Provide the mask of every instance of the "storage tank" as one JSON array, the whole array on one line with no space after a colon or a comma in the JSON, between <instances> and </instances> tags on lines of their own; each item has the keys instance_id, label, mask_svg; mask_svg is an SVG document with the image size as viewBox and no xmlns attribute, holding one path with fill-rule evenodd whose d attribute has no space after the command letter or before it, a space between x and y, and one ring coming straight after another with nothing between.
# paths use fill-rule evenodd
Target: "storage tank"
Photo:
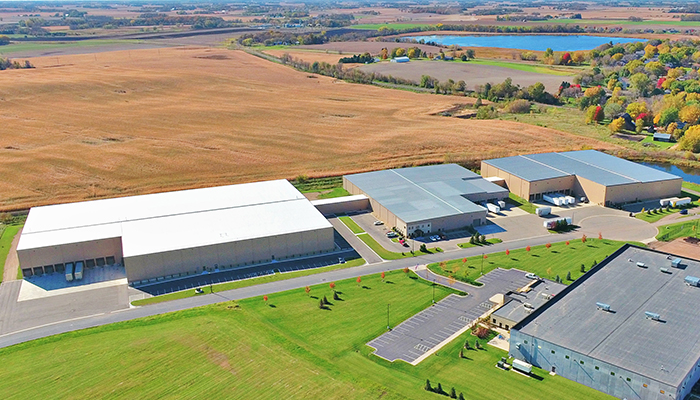
<instances>
[{"instance_id":1,"label":"storage tank","mask_svg":"<svg viewBox=\"0 0 700 400\"><path fill-rule=\"evenodd\" d=\"M516 359L514 359L512 365L514 369L526 374L530 374L532 371L532 365L523 361Z\"/></svg>"},{"instance_id":2,"label":"storage tank","mask_svg":"<svg viewBox=\"0 0 700 400\"><path fill-rule=\"evenodd\" d=\"M73 263L66 263L65 266L65 277L67 282L73 281L73 267L74 267Z\"/></svg>"}]
</instances>

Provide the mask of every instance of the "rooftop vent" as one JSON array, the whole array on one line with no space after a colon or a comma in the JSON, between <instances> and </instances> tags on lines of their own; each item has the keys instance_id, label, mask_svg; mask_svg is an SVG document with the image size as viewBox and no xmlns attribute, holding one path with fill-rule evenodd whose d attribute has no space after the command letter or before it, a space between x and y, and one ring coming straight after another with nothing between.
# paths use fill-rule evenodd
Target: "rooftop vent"
<instances>
[{"instance_id":1,"label":"rooftop vent","mask_svg":"<svg viewBox=\"0 0 700 400\"><path fill-rule=\"evenodd\" d=\"M534 308L532 304L528 303L525 303L522 305L526 308L532 309Z\"/></svg>"},{"instance_id":2,"label":"rooftop vent","mask_svg":"<svg viewBox=\"0 0 700 400\"><path fill-rule=\"evenodd\" d=\"M545 293L541 293L542 297L547 300L551 299L553 295Z\"/></svg>"},{"instance_id":3,"label":"rooftop vent","mask_svg":"<svg viewBox=\"0 0 700 400\"><path fill-rule=\"evenodd\" d=\"M696 286L696 287L700 286L700 278L691 276L686 276L684 280L685 283L689 286Z\"/></svg>"},{"instance_id":4,"label":"rooftop vent","mask_svg":"<svg viewBox=\"0 0 700 400\"><path fill-rule=\"evenodd\" d=\"M659 314L647 311L646 310L645 315L647 319L651 319L657 321L661 320L660 319L660 315Z\"/></svg>"},{"instance_id":5,"label":"rooftop vent","mask_svg":"<svg viewBox=\"0 0 700 400\"><path fill-rule=\"evenodd\" d=\"M642 262L638 262L635 264L639 267L643 268L647 268L646 264Z\"/></svg>"},{"instance_id":6,"label":"rooftop vent","mask_svg":"<svg viewBox=\"0 0 700 400\"><path fill-rule=\"evenodd\" d=\"M677 258L673 260L671 264L672 264L673 267L678 268L680 267L682 260L679 258Z\"/></svg>"},{"instance_id":7,"label":"rooftop vent","mask_svg":"<svg viewBox=\"0 0 700 400\"><path fill-rule=\"evenodd\" d=\"M609 311L611 310L611 306L608 304L603 303L599 302L596 303L597 309L605 311Z\"/></svg>"},{"instance_id":8,"label":"rooftop vent","mask_svg":"<svg viewBox=\"0 0 700 400\"><path fill-rule=\"evenodd\" d=\"M670 273L668 268L662 267L661 266L660 271L662 273L666 273L664 274Z\"/></svg>"}]
</instances>

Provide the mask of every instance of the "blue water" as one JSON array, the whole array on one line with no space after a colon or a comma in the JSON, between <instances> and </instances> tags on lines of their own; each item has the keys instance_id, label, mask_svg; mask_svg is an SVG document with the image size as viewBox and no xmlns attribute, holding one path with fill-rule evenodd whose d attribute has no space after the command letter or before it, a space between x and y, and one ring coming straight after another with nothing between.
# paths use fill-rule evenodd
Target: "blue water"
<instances>
[{"instance_id":1,"label":"blue water","mask_svg":"<svg viewBox=\"0 0 700 400\"><path fill-rule=\"evenodd\" d=\"M659 163L640 163L643 165L659 170L673 174L682 177L684 181L700 184L700 169L690 168L683 167L683 168L671 164Z\"/></svg>"},{"instance_id":2,"label":"blue water","mask_svg":"<svg viewBox=\"0 0 700 400\"><path fill-rule=\"evenodd\" d=\"M503 35L469 36L427 35L429 36L413 36L407 38L420 41L422 39L428 42L433 42L444 45L450 45L454 44L464 47L492 47L540 51L545 51L548 47L555 51L567 51L590 50L595 48L602 44L612 42L614 44L641 41L645 41L645 39L634 38L579 35Z\"/></svg>"}]
</instances>

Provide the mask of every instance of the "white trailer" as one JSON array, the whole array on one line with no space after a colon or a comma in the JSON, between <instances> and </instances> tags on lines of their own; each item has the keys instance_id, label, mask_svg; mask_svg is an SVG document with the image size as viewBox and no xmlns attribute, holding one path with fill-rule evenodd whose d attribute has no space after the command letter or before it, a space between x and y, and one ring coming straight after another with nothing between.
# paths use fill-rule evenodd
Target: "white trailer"
<instances>
[{"instance_id":1,"label":"white trailer","mask_svg":"<svg viewBox=\"0 0 700 400\"><path fill-rule=\"evenodd\" d=\"M558 206L560 205L560 201L559 198L550 196L548 195L543 195L542 198L545 201L551 204Z\"/></svg>"},{"instance_id":2,"label":"white trailer","mask_svg":"<svg viewBox=\"0 0 700 400\"><path fill-rule=\"evenodd\" d=\"M73 270L74 266L73 263L66 263L65 266L65 277L67 282L73 281Z\"/></svg>"},{"instance_id":3,"label":"white trailer","mask_svg":"<svg viewBox=\"0 0 700 400\"><path fill-rule=\"evenodd\" d=\"M486 206L489 212L495 213L499 213L500 211L500 207L491 203L487 203Z\"/></svg>"},{"instance_id":4,"label":"white trailer","mask_svg":"<svg viewBox=\"0 0 700 400\"><path fill-rule=\"evenodd\" d=\"M576 199L574 197L570 196L566 196L567 202L568 204L573 205L576 203Z\"/></svg>"},{"instance_id":5,"label":"white trailer","mask_svg":"<svg viewBox=\"0 0 700 400\"><path fill-rule=\"evenodd\" d=\"M691 202L691 198L689 197L685 197L672 202L672 206L674 207L678 207L690 204Z\"/></svg>"},{"instance_id":6,"label":"white trailer","mask_svg":"<svg viewBox=\"0 0 700 400\"><path fill-rule=\"evenodd\" d=\"M75 280L81 280L83 277L83 262L81 261L79 261L75 263L75 269L74 274Z\"/></svg>"},{"instance_id":7,"label":"white trailer","mask_svg":"<svg viewBox=\"0 0 700 400\"><path fill-rule=\"evenodd\" d=\"M541 217L548 215L551 213L551 207L538 207L536 210L535 214Z\"/></svg>"},{"instance_id":8,"label":"white trailer","mask_svg":"<svg viewBox=\"0 0 700 400\"><path fill-rule=\"evenodd\" d=\"M506 205L505 201L498 201L497 203L500 208L503 209L507 206Z\"/></svg>"},{"instance_id":9,"label":"white trailer","mask_svg":"<svg viewBox=\"0 0 700 400\"><path fill-rule=\"evenodd\" d=\"M532 371L532 365L523 361L516 359L514 359L512 363L512 367L516 370L526 374L530 374Z\"/></svg>"},{"instance_id":10,"label":"white trailer","mask_svg":"<svg viewBox=\"0 0 700 400\"><path fill-rule=\"evenodd\" d=\"M670 204L673 199L671 198L667 198L665 199L660 199L660 201L659 202L662 207L666 207L666 206L670 205Z\"/></svg>"}]
</instances>

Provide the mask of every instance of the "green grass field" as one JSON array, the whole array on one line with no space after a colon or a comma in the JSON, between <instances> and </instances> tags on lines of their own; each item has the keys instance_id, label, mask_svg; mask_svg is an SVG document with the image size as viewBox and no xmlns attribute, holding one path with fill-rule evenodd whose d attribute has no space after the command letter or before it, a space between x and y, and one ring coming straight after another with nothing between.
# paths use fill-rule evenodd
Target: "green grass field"
<instances>
[{"instance_id":1,"label":"green grass field","mask_svg":"<svg viewBox=\"0 0 700 400\"><path fill-rule=\"evenodd\" d=\"M3 226L4 229L0 233L0 282L2 282L4 270L4 265L10 249L12 241L22 227L24 225L11 225L7 226Z\"/></svg>"},{"instance_id":2,"label":"green grass field","mask_svg":"<svg viewBox=\"0 0 700 400\"><path fill-rule=\"evenodd\" d=\"M365 232L351 217L347 216L341 216L337 218L342 221L352 232L356 234L360 234Z\"/></svg>"},{"instance_id":3,"label":"green grass field","mask_svg":"<svg viewBox=\"0 0 700 400\"><path fill-rule=\"evenodd\" d=\"M348 260L347 259L346 263L304 270L282 273L277 272L273 275L265 276L213 285L212 289L215 293L223 291L283 280L326 272L335 270L360 266L365 264L365 260L361 258ZM200 294L195 293L194 289L185 290L164 295L152 297L132 302L133 306L141 306L179 299L198 296L205 294L211 293L210 288L204 287L204 293Z\"/></svg>"},{"instance_id":4,"label":"green grass field","mask_svg":"<svg viewBox=\"0 0 700 400\"><path fill-rule=\"evenodd\" d=\"M618 20L612 20L578 19L552 19L547 21L547 23L567 23L577 25L621 25L644 26L666 25L671 26L700 26L700 21L656 21L648 20L640 21Z\"/></svg>"},{"instance_id":5,"label":"green grass field","mask_svg":"<svg viewBox=\"0 0 700 400\"><path fill-rule=\"evenodd\" d=\"M552 243L548 250L545 245L539 246L533 246L529 252L525 249L511 250L509 256L504 252L488 254L485 260L480 256L463 259L451 260L446 262L429 264L428 268L435 273L446 276L452 276L459 281L467 281L477 279L481 274L483 264L483 275L497 268L509 269L514 268L534 273L543 278L554 279L558 274L565 283L570 283L565 280L568 271L574 280L583 274L579 270L583 263L587 272L595 262L599 262L626 243L624 242L602 239L589 239L583 244L580 239L572 241L567 246L566 242ZM643 246L644 244L634 243Z\"/></svg>"},{"instance_id":6,"label":"green grass field","mask_svg":"<svg viewBox=\"0 0 700 400\"><path fill-rule=\"evenodd\" d=\"M336 282L343 301L334 301L327 311L318 308L318 298L309 298L302 289L269 295L267 305L260 296L235 303L230 302L54 336L0 350L3 367L0 371L0 393L7 399L122 398L155 399L209 398L218 399L307 399L330 398L355 399L442 399L423 390L426 378L448 390L452 387L469 399L510 399L537 400L612 399L604 394L560 377L535 369L537 380L497 369L493 365L507 353L492 347L465 352L468 359L458 359L458 352L470 332L457 339L415 367L401 362L392 364L372 355L367 342L385 332L387 320L387 304L390 304L390 325L395 325L430 305L432 293L429 283L414 279L400 271L388 272L385 283L377 275L364 277L360 285L353 280ZM325 285L312 287L310 295L331 298L331 290ZM436 296L441 298L451 292L438 286Z\"/></svg>"},{"instance_id":7,"label":"green grass field","mask_svg":"<svg viewBox=\"0 0 700 400\"><path fill-rule=\"evenodd\" d=\"M700 221L696 220L691 220L662 226L658 228L659 232L655 239L667 242L680 238L690 236L697 237L697 229L700 229Z\"/></svg>"},{"instance_id":8,"label":"green grass field","mask_svg":"<svg viewBox=\"0 0 700 400\"><path fill-rule=\"evenodd\" d=\"M413 257L425 254L425 253L420 251L418 247L414 249L415 254L411 254L411 248L407 247L405 253L399 253L390 251L381 246L370 234L365 233L357 236L360 239L366 244L383 259L388 260L394 260ZM428 253L438 252L443 251L438 247L433 248L428 248ZM418 243L416 246L420 246Z\"/></svg>"},{"instance_id":9,"label":"green grass field","mask_svg":"<svg viewBox=\"0 0 700 400\"><path fill-rule=\"evenodd\" d=\"M377 30L382 27L394 29L404 29L420 27L425 27L430 26L426 24L404 23L389 23L387 24L360 24L351 26L349 27L353 29L372 30Z\"/></svg>"},{"instance_id":10,"label":"green grass field","mask_svg":"<svg viewBox=\"0 0 700 400\"><path fill-rule=\"evenodd\" d=\"M334 188L327 192L322 192L318 197L318 199L323 199L334 198L348 196L351 194L348 191L341 187L338 188Z\"/></svg>"},{"instance_id":11,"label":"green grass field","mask_svg":"<svg viewBox=\"0 0 700 400\"><path fill-rule=\"evenodd\" d=\"M8 45L0 47L0 55L12 55L13 53L30 51L51 50L55 50L69 48L99 46L140 43L142 41L134 40L118 40L95 39L91 40L74 41L64 42L14 42Z\"/></svg>"},{"instance_id":12,"label":"green grass field","mask_svg":"<svg viewBox=\"0 0 700 400\"><path fill-rule=\"evenodd\" d=\"M535 214L535 209L536 211L537 206L518 196L512 193L509 193L509 198L505 200L511 204L531 214Z\"/></svg>"},{"instance_id":13,"label":"green grass field","mask_svg":"<svg viewBox=\"0 0 700 400\"><path fill-rule=\"evenodd\" d=\"M578 71L571 69L573 70L568 71L557 69L542 65L520 63L504 61L480 59L476 59L464 63L491 66L496 66L520 71L551 75L568 76L575 74Z\"/></svg>"},{"instance_id":14,"label":"green grass field","mask_svg":"<svg viewBox=\"0 0 700 400\"><path fill-rule=\"evenodd\" d=\"M650 143L663 149L667 149L677 144L674 142L668 142L654 141L653 139L653 135L647 135L643 140L638 143L640 143L644 144L645 143Z\"/></svg>"},{"instance_id":15,"label":"green grass field","mask_svg":"<svg viewBox=\"0 0 700 400\"><path fill-rule=\"evenodd\" d=\"M684 181L682 184L683 187L689 189L699 192L700 192L700 184L689 182Z\"/></svg>"}]
</instances>

